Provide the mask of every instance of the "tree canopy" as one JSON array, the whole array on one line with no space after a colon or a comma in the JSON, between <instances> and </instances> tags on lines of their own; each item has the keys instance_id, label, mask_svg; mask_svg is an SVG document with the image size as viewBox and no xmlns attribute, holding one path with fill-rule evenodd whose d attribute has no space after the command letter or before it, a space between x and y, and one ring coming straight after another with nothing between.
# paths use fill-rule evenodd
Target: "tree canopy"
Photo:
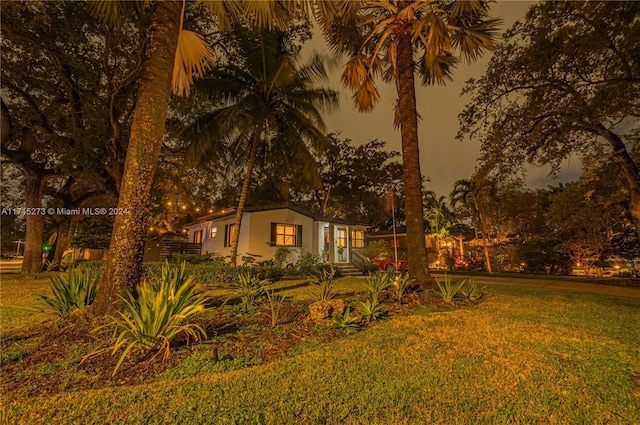
<instances>
[{"instance_id":1,"label":"tree canopy","mask_svg":"<svg viewBox=\"0 0 640 425\"><path fill-rule=\"evenodd\" d=\"M531 7L524 21L518 21L506 33L504 41L491 60L484 76L478 80L470 80L465 90L473 95L473 99L460 116L461 126L459 136L481 141L482 161L504 175L523 170L524 164L550 164L556 172L562 161L572 154L579 154L587 165L597 158L616 163L625 176L625 184L629 194L629 211L637 229L640 230L640 173L638 166L640 139L640 56L637 51L640 40L640 2L545 2Z\"/></svg>"}]
</instances>

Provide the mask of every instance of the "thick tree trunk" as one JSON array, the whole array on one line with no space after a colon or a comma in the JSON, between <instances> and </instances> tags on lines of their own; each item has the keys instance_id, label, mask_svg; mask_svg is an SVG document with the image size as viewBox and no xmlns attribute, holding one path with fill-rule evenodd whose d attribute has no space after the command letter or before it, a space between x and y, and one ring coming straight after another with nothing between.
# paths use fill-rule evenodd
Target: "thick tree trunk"
<instances>
[{"instance_id":1,"label":"thick tree trunk","mask_svg":"<svg viewBox=\"0 0 640 425\"><path fill-rule=\"evenodd\" d=\"M232 234L231 243L230 265L234 267L237 265L237 259L238 245L240 233L243 214L251 182L251 175L256 162L258 148L260 143L261 131L262 130L258 129L253 139L248 161L247 168L236 212L235 226L237 230L235 234Z\"/></svg>"},{"instance_id":2,"label":"thick tree trunk","mask_svg":"<svg viewBox=\"0 0 640 425\"><path fill-rule=\"evenodd\" d=\"M62 219L58 225L55 245L55 249L51 248L54 252L53 257L53 262L59 265L62 260L63 254L67 246L68 238L69 233L71 225L71 216L62 216Z\"/></svg>"},{"instance_id":3,"label":"thick tree trunk","mask_svg":"<svg viewBox=\"0 0 640 425\"><path fill-rule=\"evenodd\" d=\"M407 226L408 268L410 277L423 286L430 278L428 267L427 253L425 243L425 231L422 200L422 182L419 158L418 124L414 77L414 63L410 34L401 34L399 38L397 56L398 80L398 107L402 144L403 176L405 195L405 206Z\"/></svg>"},{"instance_id":4,"label":"thick tree trunk","mask_svg":"<svg viewBox=\"0 0 640 425\"><path fill-rule=\"evenodd\" d=\"M27 170L25 174L25 188L24 186L26 213L26 233L24 249L24 256L22 266L22 273L35 273L40 271L42 262L43 247L44 215L40 214L42 210L42 197L43 179L38 173Z\"/></svg>"},{"instance_id":5,"label":"thick tree trunk","mask_svg":"<svg viewBox=\"0 0 640 425\"><path fill-rule=\"evenodd\" d=\"M182 3L163 1L155 4L153 13L148 46L132 123L118 207L127 213L117 215L115 219L109 253L101 284L92 308L93 312L100 315L112 312L117 308L118 296L126 289L132 291L140 282L145 239L147 230L152 186L163 138L171 89L171 81L179 31Z\"/></svg>"},{"instance_id":6,"label":"thick tree trunk","mask_svg":"<svg viewBox=\"0 0 640 425\"><path fill-rule=\"evenodd\" d=\"M6 139L7 140L12 128L11 117L7 108L4 102L0 97L0 143L4 143Z\"/></svg>"},{"instance_id":7,"label":"thick tree trunk","mask_svg":"<svg viewBox=\"0 0 640 425\"><path fill-rule=\"evenodd\" d=\"M608 129L601 124L598 124L595 129L598 135L604 138L609 143L613 150L614 159L620 167L627 179L629 187L630 193L629 214L639 236L640 234L640 170L629 153L624 143L617 134Z\"/></svg>"}]
</instances>

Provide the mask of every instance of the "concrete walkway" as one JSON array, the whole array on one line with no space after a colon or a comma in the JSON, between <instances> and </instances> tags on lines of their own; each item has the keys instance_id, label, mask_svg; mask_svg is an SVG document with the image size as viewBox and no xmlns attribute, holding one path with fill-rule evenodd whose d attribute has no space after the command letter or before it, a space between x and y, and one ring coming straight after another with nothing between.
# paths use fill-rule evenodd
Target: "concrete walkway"
<instances>
[{"instance_id":1,"label":"concrete walkway","mask_svg":"<svg viewBox=\"0 0 640 425\"><path fill-rule=\"evenodd\" d=\"M627 287L593 283L577 280L554 279L553 276L542 276L538 278L499 277L491 276L465 276L456 274L451 276L456 280L468 278L474 278L478 284L487 285L495 285L532 288L573 291L615 296L634 298L640 299L640 287ZM442 280L444 274L439 272L431 274Z\"/></svg>"}]
</instances>

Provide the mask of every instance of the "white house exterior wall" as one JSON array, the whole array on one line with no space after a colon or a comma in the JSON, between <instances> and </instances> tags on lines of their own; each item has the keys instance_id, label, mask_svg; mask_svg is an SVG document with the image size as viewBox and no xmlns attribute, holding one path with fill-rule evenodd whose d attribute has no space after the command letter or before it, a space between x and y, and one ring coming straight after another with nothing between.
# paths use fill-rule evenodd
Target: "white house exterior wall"
<instances>
[{"instance_id":1,"label":"white house exterior wall","mask_svg":"<svg viewBox=\"0 0 640 425\"><path fill-rule=\"evenodd\" d=\"M251 213L251 227L247 226L250 231L251 238L248 237L244 240L249 240L249 248L247 252L261 255L263 260L274 258L276 251L278 247L270 245L271 235L271 223L298 225L302 225L302 246L297 248L300 255L309 252L313 252L313 220L312 218L289 209L279 209L277 210L259 211Z\"/></svg>"},{"instance_id":2,"label":"white house exterior wall","mask_svg":"<svg viewBox=\"0 0 640 425\"><path fill-rule=\"evenodd\" d=\"M241 263L241 258L249 253L259 256L258 260L266 260L274 258L278 247L271 244L271 224L275 223L302 226L302 245L298 247L293 247L299 255L310 253L320 256L325 248L325 228L327 228L330 240L330 247L327 260L332 262L349 261L350 255L350 248L351 230L366 230L365 226L359 225L335 223L329 221L315 220L311 217L288 208L279 208L270 210L245 212L243 218L238 248L238 262ZM202 230L203 234L201 253L206 254L213 254L221 256L228 256L231 252L230 246L225 247L225 226L229 226L235 223L235 215L230 215L206 221L188 225L188 242L194 242L195 232ZM337 251L336 238L338 229L346 229L346 243L344 255L340 256ZM217 227L216 238L211 238L211 227ZM293 262L298 261L294 257Z\"/></svg>"}]
</instances>

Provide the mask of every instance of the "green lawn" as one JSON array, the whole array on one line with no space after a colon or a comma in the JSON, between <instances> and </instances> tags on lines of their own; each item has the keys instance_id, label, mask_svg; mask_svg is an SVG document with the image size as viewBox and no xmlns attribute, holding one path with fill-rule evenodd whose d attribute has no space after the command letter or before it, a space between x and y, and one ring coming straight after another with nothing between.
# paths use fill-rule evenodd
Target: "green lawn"
<instances>
[{"instance_id":1,"label":"green lawn","mask_svg":"<svg viewBox=\"0 0 640 425\"><path fill-rule=\"evenodd\" d=\"M414 309L353 334L340 336L335 330L321 330L293 350L270 362L240 362L230 357L212 366L206 350L188 349L178 363L146 382L121 386L116 383L100 388L31 396L20 390L3 395L2 423L111 423L320 424L503 424L507 423L594 424L640 424L640 300L574 293L492 286L481 304L445 310L429 307ZM45 279L34 281L2 281L2 330L4 339L39 317L9 309L47 288ZM252 344L271 344L292 328L282 325L265 331L256 323L243 332L262 333ZM295 299L312 299L312 290L298 281L283 281L273 285ZM363 290L358 280L349 280L341 286L345 295ZM239 335L221 335L215 338L238 339ZM75 364L67 360L66 374Z\"/></svg>"}]
</instances>

